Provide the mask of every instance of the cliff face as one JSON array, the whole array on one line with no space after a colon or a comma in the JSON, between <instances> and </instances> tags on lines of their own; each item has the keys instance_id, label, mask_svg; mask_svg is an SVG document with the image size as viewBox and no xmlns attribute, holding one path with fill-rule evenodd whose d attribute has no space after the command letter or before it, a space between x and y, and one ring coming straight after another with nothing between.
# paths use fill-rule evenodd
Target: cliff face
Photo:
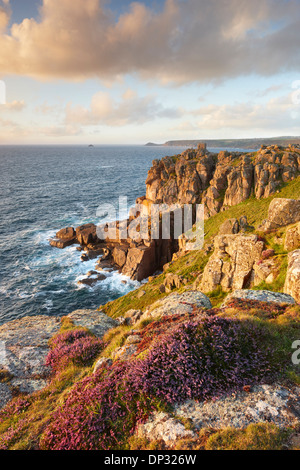
<instances>
[{"instance_id":1,"label":"cliff face","mask_svg":"<svg viewBox=\"0 0 300 470\"><path fill-rule=\"evenodd\" d=\"M300 146L289 146L285 148L277 146L263 147L257 152L245 154L236 152L232 154L226 151L221 151L218 155L210 153L201 145L197 150L189 149L174 157L166 157L159 161L154 160L146 181L146 199L150 202L158 204L163 203L170 204L174 203L185 204L203 203L205 207L205 214L206 218L237 204L244 201L252 195L258 199L267 197L275 193L282 183L290 181L298 176L300 172Z\"/></svg>"}]
</instances>

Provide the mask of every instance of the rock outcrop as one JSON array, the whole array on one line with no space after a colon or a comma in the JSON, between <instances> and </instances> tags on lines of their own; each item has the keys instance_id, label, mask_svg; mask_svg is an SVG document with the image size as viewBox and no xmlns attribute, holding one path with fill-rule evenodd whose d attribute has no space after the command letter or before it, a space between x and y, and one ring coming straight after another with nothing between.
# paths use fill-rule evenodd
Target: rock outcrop
<instances>
[{"instance_id":1,"label":"rock outcrop","mask_svg":"<svg viewBox=\"0 0 300 470\"><path fill-rule=\"evenodd\" d=\"M300 304L300 249L289 253L288 258L288 266L286 279L284 288L284 292L294 297L296 301Z\"/></svg>"},{"instance_id":2,"label":"rock outcrop","mask_svg":"<svg viewBox=\"0 0 300 470\"><path fill-rule=\"evenodd\" d=\"M260 260L264 247L264 242L259 240L258 235L252 235L237 234L233 235L220 235L215 237L214 242L214 251L207 264L204 270L199 287L200 292L208 293L213 291L220 285L224 291L229 291L233 289L240 289L250 286L254 279L254 266L256 262Z\"/></svg>"},{"instance_id":3,"label":"rock outcrop","mask_svg":"<svg viewBox=\"0 0 300 470\"><path fill-rule=\"evenodd\" d=\"M261 290L240 289L233 292L227 296L223 303L221 307L223 308L227 306L235 299L263 302L273 303L281 305L295 304L295 299L291 295L287 294L269 291Z\"/></svg>"},{"instance_id":4,"label":"rock outcrop","mask_svg":"<svg viewBox=\"0 0 300 470\"><path fill-rule=\"evenodd\" d=\"M299 223L287 229L286 234L284 246L285 250L290 251L296 250L296 249L300 248L300 221Z\"/></svg>"},{"instance_id":5,"label":"rock outcrop","mask_svg":"<svg viewBox=\"0 0 300 470\"><path fill-rule=\"evenodd\" d=\"M49 351L48 342L60 329L60 318L51 316L32 316L8 322L0 326L0 372L5 373L8 377L8 381L4 383L0 383L0 408L10 401L14 393L32 393L45 387L50 370L45 364L45 360ZM77 310L68 315L68 316L76 326L80 326L88 328L94 334L100 338L104 335L106 331L117 326L119 323L101 312L93 310Z\"/></svg>"},{"instance_id":6,"label":"rock outcrop","mask_svg":"<svg viewBox=\"0 0 300 470\"><path fill-rule=\"evenodd\" d=\"M229 207L244 201L252 195L258 199L267 197L275 193L283 182L289 181L297 177L300 172L300 146L280 147L276 146L262 147L258 152L245 154L237 152L231 153L223 151L216 155L200 149L189 149L174 157L166 157L161 160L154 160L146 181L146 201L158 204L162 203L171 204L175 203L186 204L204 203L205 208L205 214L207 218Z\"/></svg>"},{"instance_id":7,"label":"rock outcrop","mask_svg":"<svg viewBox=\"0 0 300 470\"><path fill-rule=\"evenodd\" d=\"M268 217L259 228L259 230L264 231L268 231L275 230L281 227L296 223L300 221L300 200L280 198L276 198L271 201L269 206L268 213Z\"/></svg>"}]
</instances>

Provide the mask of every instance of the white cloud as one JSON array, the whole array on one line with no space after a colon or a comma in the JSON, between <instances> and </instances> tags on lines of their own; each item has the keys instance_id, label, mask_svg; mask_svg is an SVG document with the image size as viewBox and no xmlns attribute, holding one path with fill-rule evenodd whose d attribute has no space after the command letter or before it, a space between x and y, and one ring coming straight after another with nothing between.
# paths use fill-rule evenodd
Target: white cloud
<instances>
[{"instance_id":1,"label":"white cloud","mask_svg":"<svg viewBox=\"0 0 300 470\"><path fill-rule=\"evenodd\" d=\"M191 81L203 82L254 73L266 76L288 70L297 70L300 59L299 41L300 37L300 0L193 0L165 0L163 11L156 13L139 1L132 4L128 11L116 20L104 0L43 0L40 20L26 19L20 24L14 24L8 34L3 32L8 22L8 5L2 5L0 12L0 71L5 74L17 74L46 79L60 78L69 79L82 79L93 77L109 80L128 73L138 73L146 79L155 78L165 82L183 83Z\"/></svg>"},{"instance_id":2,"label":"white cloud","mask_svg":"<svg viewBox=\"0 0 300 470\"><path fill-rule=\"evenodd\" d=\"M14 100L14 101L3 104L0 105L0 112L3 111L22 111L26 106L26 104L24 100L18 101L19 100Z\"/></svg>"},{"instance_id":3,"label":"white cloud","mask_svg":"<svg viewBox=\"0 0 300 470\"><path fill-rule=\"evenodd\" d=\"M155 120L157 118L178 118L181 114L180 110L173 108L166 108L158 102L156 98L150 95L143 97L139 97L135 91L129 89L123 95L121 99L117 100L112 98L108 92L99 92L92 97L90 108L87 108L69 103L66 107L66 124L95 125L122 126L133 124L143 124L147 122Z\"/></svg>"},{"instance_id":4,"label":"white cloud","mask_svg":"<svg viewBox=\"0 0 300 470\"><path fill-rule=\"evenodd\" d=\"M253 134L261 132L285 132L295 131L297 135L300 135L300 123L299 116L300 106L295 106L292 101L292 97L290 93L289 95L273 98L263 104L253 104L252 102L227 104L221 105L209 105L190 112L190 115L201 118L201 120L191 124L191 130L195 130L195 126L202 131L213 131L217 134L221 129L238 131L243 129L248 135L249 131Z\"/></svg>"}]
</instances>

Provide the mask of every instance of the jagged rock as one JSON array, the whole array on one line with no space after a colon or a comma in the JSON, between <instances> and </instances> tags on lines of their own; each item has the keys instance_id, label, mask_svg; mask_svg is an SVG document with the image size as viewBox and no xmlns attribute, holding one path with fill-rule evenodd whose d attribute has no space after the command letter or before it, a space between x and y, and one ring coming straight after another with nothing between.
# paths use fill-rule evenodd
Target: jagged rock
<instances>
[{"instance_id":1,"label":"jagged rock","mask_svg":"<svg viewBox=\"0 0 300 470\"><path fill-rule=\"evenodd\" d=\"M82 245L86 246L89 244L91 244L99 242L96 231L96 225L91 223L87 224L85 224L80 226L76 228L76 237L80 245Z\"/></svg>"},{"instance_id":2,"label":"jagged rock","mask_svg":"<svg viewBox=\"0 0 300 470\"><path fill-rule=\"evenodd\" d=\"M152 414L146 423L139 425L139 426L136 432L137 437L144 438L150 441L156 440L162 440L169 446L174 445L178 440L185 439L191 439L196 436L194 432L186 429L182 423L178 420L172 417L168 414L163 412L156 412Z\"/></svg>"},{"instance_id":3,"label":"jagged rock","mask_svg":"<svg viewBox=\"0 0 300 470\"><path fill-rule=\"evenodd\" d=\"M147 309L141 318L143 319L147 318L164 316L169 315L180 315L193 312L194 307L204 309L208 309L212 308L211 302L207 296L202 293L198 291L188 291L181 294L173 293L167 296L151 305L151 307Z\"/></svg>"},{"instance_id":4,"label":"jagged rock","mask_svg":"<svg viewBox=\"0 0 300 470\"><path fill-rule=\"evenodd\" d=\"M102 274L98 274L98 272L96 277L90 277L79 280L78 283L80 285L85 285L91 287L92 287L100 281L105 280L106 278L106 276Z\"/></svg>"},{"instance_id":5,"label":"jagged rock","mask_svg":"<svg viewBox=\"0 0 300 470\"><path fill-rule=\"evenodd\" d=\"M127 276L134 280L140 281L146 278L153 273L154 269L154 264L156 257L155 243L148 247L143 246L135 248L129 248L126 263L122 270L122 273Z\"/></svg>"},{"instance_id":6,"label":"jagged rock","mask_svg":"<svg viewBox=\"0 0 300 470\"><path fill-rule=\"evenodd\" d=\"M300 223L298 223L298 224L287 229L286 234L284 246L285 250L290 251L300 248Z\"/></svg>"},{"instance_id":7,"label":"jagged rock","mask_svg":"<svg viewBox=\"0 0 300 470\"><path fill-rule=\"evenodd\" d=\"M173 287L174 288L178 289L184 285L184 279L183 277L176 274L171 273L167 273L164 281L165 291L168 292L172 291Z\"/></svg>"},{"instance_id":8,"label":"jagged rock","mask_svg":"<svg viewBox=\"0 0 300 470\"><path fill-rule=\"evenodd\" d=\"M300 304L300 249L289 253L288 258L288 266L286 279L284 289L285 294L289 294L295 298L296 302Z\"/></svg>"},{"instance_id":9,"label":"jagged rock","mask_svg":"<svg viewBox=\"0 0 300 470\"><path fill-rule=\"evenodd\" d=\"M268 213L268 217L259 228L259 230L264 231L275 230L282 227L296 223L300 221L300 200L280 198L275 198L270 202Z\"/></svg>"},{"instance_id":10,"label":"jagged rock","mask_svg":"<svg viewBox=\"0 0 300 470\"><path fill-rule=\"evenodd\" d=\"M232 289L240 289L244 287L253 280L254 273L253 268L256 261L260 260L264 245L263 241L259 241L257 235L220 235L214 238L214 245L215 249L204 270L201 283L200 282L199 290L206 293L214 291L220 284L224 290L228 291Z\"/></svg>"},{"instance_id":11,"label":"jagged rock","mask_svg":"<svg viewBox=\"0 0 300 470\"><path fill-rule=\"evenodd\" d=\"M295 304L295 300L292 296L285 293L281 293L263 290L255 290L241 289L233 292L227 296L223 303L221 307L223 308L227 306L234 299L251 300L274 303L279 304Z\"/></svg>"},{"instance_id":12,"label":"jagged rock","mask_svg":"<svg viewBox=\"0 0 300 470\"><path fill-rule=\"evenodd\" d=\"M148 172L146 196L146 202L159 204L163 203L170 204L174 203L185 204L203 203L205 207L205 217L207 218L230 206L235 205L247 199L253 194L257 199L270 196L278 190L283 181L289 181L297 177L300 171L300 149L298 145L292 148L282 149L275 146L271 146L265 149L260 149L255 155L236 152L232 154L226 151L220 152L218 156L204 151L204 148L199 150L189 149L174 157L166 157L161 160L155 160L152 167Z\"/></svg>"},{"instance_id":13,"label":"jagged rock","mask_svg":"<svg viewBox=\"0 0 300 470\"><path fill-rule=\"evenodd\" d=\"M295 387L293 391L276 384L274 385L260 385L252 387L248 390L225 396L219 399L202 402L196 402L192 400L180 405L177 405L174 410L177 417L191 420L193 426L198 430L205 428L223 429L228 427L239 428L245 428L252 423L270 422L281 428L299 426L300 422L300 388Z\"/></svg>"}]
</instances>

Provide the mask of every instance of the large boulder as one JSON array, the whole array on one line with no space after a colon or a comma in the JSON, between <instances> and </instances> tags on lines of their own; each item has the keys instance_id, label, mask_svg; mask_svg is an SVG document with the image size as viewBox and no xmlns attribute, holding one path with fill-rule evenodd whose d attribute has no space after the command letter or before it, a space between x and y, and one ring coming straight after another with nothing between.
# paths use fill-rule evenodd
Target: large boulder
<instances>
[{"instance_id":1,"label":"large boulder","mask_svg":"<svg viewBox=\"0 0 300 470\"><path fill-rule=\"evenodd\" d=\"M173 293L151 305L145 312L142 317L142 319L171 315L182 315L193 312L194 308L203 309L208 309L212 308L211 302L207 296L202 293L198 291L188 291L181 294Z\"/></svg>"},{"instance_id":2,"label":"large boulder","mask_svg":"<svg viewBox=\"0 0 300 470\"><path fill-rule=\"evenodd\" d=\"M219 231L219 235L233 234L237 234L239 231L239 222L237 219L233 218L229 219L227 219L220 227Z\"/></svg>"},{"instance_id":3,"label":"large boulder","mask_svg":"<svg viewBox=\"0 0 300 470\"><path fill-rule=\"evenodd\" d=\"M295 300L292 296L287 294L263 290L258 290L240 289L233 292L227 296L222 305L222 308L230 304L233 299L250 300L262 302L266 302L275 303L281 305L291 304L295 304Z\"/></svg>"},{"instance_id":4,"label":"large boulder","mask_svg":"<svg viewBox=\"0 0 300 470\"><path fill-rule=\"evenodd\" d=\"M81 245L88 246L86 245L96 243L99 241L97 235L96 230L97 228L95 224L89 223L90 224L85 224L80 226L76 228L76 236L79 243Z\"/></svg>"},{"instance_id":5,"label":"large boulder","mask_svg":"<svg viewBox=\"0 0 300 470\"><path fill-rule=\"evenodd\" d=\"M112 254L113 260L115 264L121 268L125 265L127 257L128 247L129 246L124 246L118 245L113 249Z\"/></svg>"},{"instance_id":6,"label":"large boulder","mask_svg":"<svg viewBox=\"0 0 300 470\"><path fill-rule=\"evenodd\" d=\"M294 224L300 221L300 200L292 199L280 198L276 198L272 200L269 206L268 215L268 219L264 221L262 225L259 229L264 231L273 230L289 225Z\"/></svg>"},{"instance_id":7,"label":"large boulder","mask_svg":"<svg viewBox=\"0 0 300 470\"><path fill-rule=\"evenodd\" d=\"M56 233L56 237L60 239L70 239L75 238L76 234L76 233L73 227L69 227L62 229Z\"/></svg>"},{"instance_id":8,"label":"large boulder","mask_svg":"<svg viewBox=\"0 0 300 470\"><path fill-rule=\"evenodd\" d=\"M57 317L43 315L39 316L25 317L5 323L0 326L0 370L8 375L10 379L6 384L0 384L0 407L5 405L11 398L8 388L13 388L17 389L22 393L32 393L45 387L47 383L46 379L50 371L45 365L45 360L49 350L48 345L48 341L53 335L59 331L60 325L60 319Z\"/></svg>"},{"instance_id":9,"label":"large boulder","mask_svg":"<svg viewBox=\"0 0 300 470\"><path fill-rule=\"evenodd\" d=\"M127 276L136 281L140 281L146 278L152 274L155 269L156 261L156 254L155 245L154 243L149 247L142 245L135 248L129 248L125 264L122 270L122 273Z\"/></svg>"},{"instance_id":10,"label":"large boulder","mask_svg":"<svg viewBox=\"0 0 300 470\"><path fill-rule=\"evenodd\" d=\"M284 292L294 297L296 301L300 304L300 249L289 253L288 258L288 266L286 279L284 288Z\"/></svg>"},{"instance_id":11,"label":"large boulder","mask_svg":"<svg viewBox=\"0 0 300 470\"><path fill-rule=\"evenodd\" d=\"M71 245L77 242L76 235L75 231L73 227L66 227L68 228L64 228L57 232L54 238L50 239L50 245L54 247L56 247L62 249Z\"/></svg>"},{"instance_id":12,"label":"large boulder","mask_svg":"<svg viewBox=\"0 0 300 470\"><path fill-rule=\"evenodd\" d=\"M214 253L210 258L204 270L199 290L205 293L213 292L220 284L224 291L229 291L233 289L240 289L245 287L253 282L254 274L253 268L255 263L260 260L264 247L264 243L258 239L257 235L249 235L238 234L234 235L221 235L214 238Z\"/></svg>"},{"instance_id":13,"label":"large boulder","mask_svg":"<svg viewBox=\"0 0 300 470\"><path fill-rule=\"evenodd\" d=\"M81 309L72 312L66 316L70 318L75 325L87 328L95 335L100 338L110 329L118 326L118 322L100 311L88 309Z\"/></svg>"}]
</instances>

